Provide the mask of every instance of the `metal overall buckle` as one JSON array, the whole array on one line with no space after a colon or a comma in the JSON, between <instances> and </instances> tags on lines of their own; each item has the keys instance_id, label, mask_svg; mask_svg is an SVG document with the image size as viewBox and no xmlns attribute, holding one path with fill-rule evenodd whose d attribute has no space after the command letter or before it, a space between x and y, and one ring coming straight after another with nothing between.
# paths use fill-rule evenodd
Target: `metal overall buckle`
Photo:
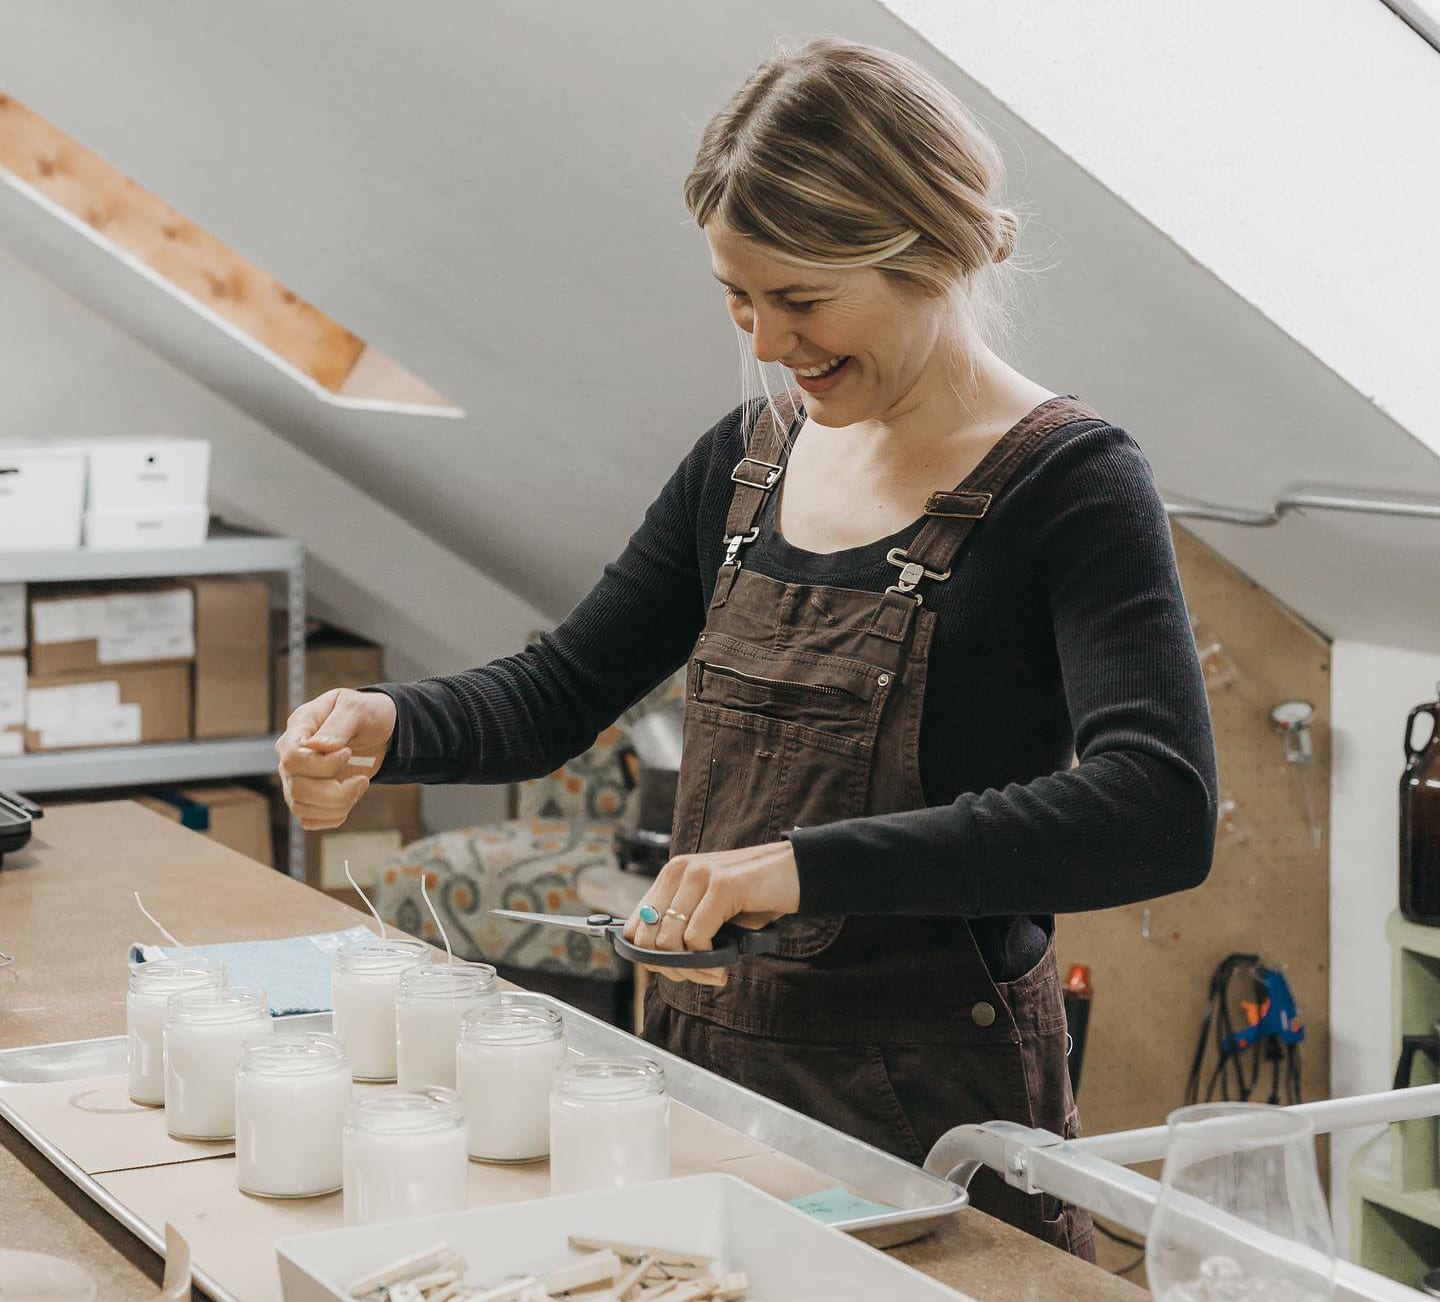
<instances>
[{"instance_id":1,"label":"metal overall buckle","mask_svg":"<svg viewBox=\"0 0 1440 1302\"><path fill-rule=\"evenodd\" d=\"M752 542L758 537L759 530L757 526L745 534L730 535L726 537L727 550L721 566L732 566L738 569L742 565L738 555L742 545Z\"/></svg>"},{"instance_id":2,"label":"metal overall buckle","mask_svg":"<svg viewBox=\"0 0 1440 1302\"><path fill-rule=\"evenodd\" d=\"M887 587L886 591L912 597L918 605L923 604L923 595L916 590L921 578L927 578L940 581L950 578L951 570L936 572L925 569L921 563L909 559L900 548L892 548L887 555L887 560L901 571L895 584Z\"/></svg>"},{"instance_id":3,"label":"metal overall buckle","mask_svg":"<svg viewBox=\"0 0 1440 1302\"><path fill-rule=\"evenodd\" d=\"M755 457L745 456L736 464L731 474L731 481L765 491L772 489L783 472L783 467L775 463L768 463ZM748 464L763 468L764 472L761 483L742 476L741 471Z\"/></svg>"}]
</instances>

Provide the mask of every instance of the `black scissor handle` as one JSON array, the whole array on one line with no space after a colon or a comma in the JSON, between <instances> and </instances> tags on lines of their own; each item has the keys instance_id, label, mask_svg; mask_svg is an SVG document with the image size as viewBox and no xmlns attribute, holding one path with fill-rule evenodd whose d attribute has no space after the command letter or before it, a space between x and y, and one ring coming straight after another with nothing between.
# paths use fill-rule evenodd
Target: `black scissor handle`
<instances>
[{"instance_id":1,"label":"black scissor handle","mask_svg":"<svg viewBox=\"0 0 1440 1302\"><path fill-rule=\"evenodd\" d=\"M774 951L779 944L779 935L774 927L746 928L731 924L723 924L713 938L713 948L707 951L689 950L684 951L662 950L637 947L624 938L622 925L616 924L610 930L612 945L617 955L626 960L651 966L678 968L709 968L734 966L745 954L760 954Z\"/></svg>"}]
</instances>

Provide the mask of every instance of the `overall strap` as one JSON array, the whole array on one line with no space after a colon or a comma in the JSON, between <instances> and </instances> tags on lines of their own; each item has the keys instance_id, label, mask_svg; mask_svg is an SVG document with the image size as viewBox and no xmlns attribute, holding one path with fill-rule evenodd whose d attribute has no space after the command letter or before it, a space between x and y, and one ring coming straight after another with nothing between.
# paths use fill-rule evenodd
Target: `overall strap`
<instances>
[{"instance_id":1,"label":"overall strap","mask_svg":"<svg viewBox=\"0 0 1440 1302\"><path fill-rule=\"evenodd\" d=\"M966 479L954 490L932 492L924 507L925 524L906 550L892 549L887 559L901 570L895 584L888 588L868 630L889 640L903 641L915 610L924 600L917 587L924 580L942 581L950 576L952 563L975 525L983 519L1026 457L1053 430L1076 421L1101 419L1095 411L1071 395L1062 395L1044 402L1006 433L991 449Z\"/></svg>"},{"instance_id":2,"label":"overall strap","mask_svg":"<svg viewBox=\"0 0 1440 1302\"><path fill-rule=\"evenodd\" d=\"M758 537L758 523L766 501L784 473L784 467L780 460L788 427L777 418L773 401L766 401L758 413L747 445L750 450L732 470L731 478L735 485L728 511L725 529L726 553L719 570L711 607L718 607L726 601L741 567L741 549Z\"/></svg>"}]
</instances>

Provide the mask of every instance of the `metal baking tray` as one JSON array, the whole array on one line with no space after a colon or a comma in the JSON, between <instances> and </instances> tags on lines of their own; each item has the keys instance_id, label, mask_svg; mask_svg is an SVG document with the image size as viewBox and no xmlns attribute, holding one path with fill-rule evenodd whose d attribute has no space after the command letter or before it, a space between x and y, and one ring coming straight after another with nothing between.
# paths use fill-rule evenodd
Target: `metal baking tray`
<instances>
[{"instance_id":1,"label":"metal baking tray","mask_svg":"<svg viewBox=\"0 0 1440 1302\"><path fill-rule=\"evenodd\" d=\"M546 995L525 995L561 1013L570 1050L582 1056L644 1054L663 1065L671 1097L776 1151L819 1170L865 1199L895 1209L885 1213L831 1223L877 1247L893 1246L923 1236L939 1221L964 1209L970 1200L965 1189L647 1043L630 1034ZM0 1050L0 1115L88 1196L157 1252L163 1252L163 1235L140 1218L6 1105L6 1086L126 1073L126 1037L113 1037ZM330 1031L330 1012L276 1018L286 1030ZM245 1302L215 1284L197 1264L194 1279L215 1302Z\"/></svg>"}]
</instances>

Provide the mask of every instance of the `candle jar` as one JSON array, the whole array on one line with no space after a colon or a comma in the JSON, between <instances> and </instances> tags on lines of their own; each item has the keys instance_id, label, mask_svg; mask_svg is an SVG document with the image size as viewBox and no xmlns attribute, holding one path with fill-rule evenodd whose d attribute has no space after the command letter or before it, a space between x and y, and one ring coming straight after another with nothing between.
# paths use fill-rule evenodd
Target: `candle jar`
<instances>
[{"instance_id":1,"label":"candle jar","mask_svg":"<svg viewBox=\"0 0 1440 1302\"><path fill-rule=\"evenodd\" d=\"M451 964L426 963L411 968L401 974L396 1002L397 1078L400 1089L414 1090L433 1085L456 1088L456 1055L460 1024L464 1014L476 1006L497 1006L499 1002L495 968L485 964Z\"/></svg>"},{"instance_id":2,"label":"candle jar","mask_svg":"<svg viewBox=\"0 0 1440 1302\"><path fill-rule=\"evenodd\" d=\"M452 1090L437 1087L414 1092L391 1090L368 1093L352 1100L347 1108L343 1145L344 1224L354 1225L462 1210L466 1207L468 1171L464 1118L459 1095Z\"/></svg>"},{"instance_id":3,"label":"candle jar","mask_svg":"<svg viewBox=\"0 0 1440 1302\"><path fill-rule=\"evenodd\" d=\"M647 1058L591 1058L571 1062L556 1076L550 1100L551 1194L555 1195L664 1179L670 1175L669 1101L662 1068Z\"/></svg>"},{"instance_id":4,"label":"candle jar","mask_svg":"<svg viewBox=\"0 0 1440 1302\"><path fill-rule=\"evenodd\" d=\"M352 1093L350 1066L338 1037L317 1033L291 1033L264 1037L246 1044L235 1077L235 1126L238 1187L244 1193L277 1198L305 1197L335 1192L342 1187L342 1138L347 1105Z\"/></svg>"},{"instance_id":5,"label":"candle jar","mask_svg":"<svg viewBox=\"0 0 1440 1302\"><path fill-rule=\"evenodd\" d=\"M506 1000L497 1006L476 1008L462 1018L457 1055L457 1078L466 1116L469 1156L487 1162L527 1162L543 1159L549 1152L548 1099L554 1075L565 1059L564 1027L559 1012L544 1005Z\"/></svg>"},{"instance_id":6,"label":"candle jar","mask_svg":"<svg viewBox=\"0 0 1440 1302\"><path fill-rule=\"evenodd\" d=\"M166 1129L172 1137L187 1139L226 1139L235 1136L235 1075L246 1040L273 1035L273 1022L265 992L251 988L220 988L181 992L171 996L164 1031L165 1090L164 1094Z\"/></svg>"},{"instance_id":7,"label":"candle jar","mask_svg":"<svg viewBox=\"0 0 1440 1302\"><path fill-rule=\"evenodd\" d=\"M372 938L343 945L336 951L332 979L333 1028L350 1059L354 1080L388 1082L396 1080L396 1002L400 977L407 970L428 961L428 948L423 942L405 939Z\"/></svg>"},{"instance_id":8,"label":"candle jar","mask_svg":"<svg viewBox=\"0 0 1440 1302\"><path fill-rule=\"evenodd\" d=\"M126 1004L127 1018L127 1055L130 1099L138 1104L160 1107L164 1102L164 1066L163 1035L169 996L186 990L222 988L226 982L223 963L198 955L131 964Z\"/></svg>"}]
</instances>

